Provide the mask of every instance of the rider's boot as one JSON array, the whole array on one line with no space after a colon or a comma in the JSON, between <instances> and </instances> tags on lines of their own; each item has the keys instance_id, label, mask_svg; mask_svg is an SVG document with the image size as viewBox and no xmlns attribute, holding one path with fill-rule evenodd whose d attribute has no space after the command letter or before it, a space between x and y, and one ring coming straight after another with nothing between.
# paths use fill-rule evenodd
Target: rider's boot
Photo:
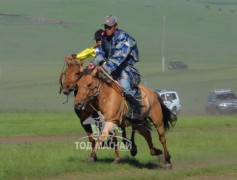
<instances>
[{"instance_id":1,"label":"rider's boot","mask_svg":"<svg viewBox=\"0 0 237 180\"><path fill-rule=\"evenodd\" d=\"M133 124L142 124L141 110L141 106L140 101L139 99L136 99L136 96L134 97L130 95L129 95L125 97L129 105L128 112L126 116L126 119Z\"/></svg>"}]
</instances>

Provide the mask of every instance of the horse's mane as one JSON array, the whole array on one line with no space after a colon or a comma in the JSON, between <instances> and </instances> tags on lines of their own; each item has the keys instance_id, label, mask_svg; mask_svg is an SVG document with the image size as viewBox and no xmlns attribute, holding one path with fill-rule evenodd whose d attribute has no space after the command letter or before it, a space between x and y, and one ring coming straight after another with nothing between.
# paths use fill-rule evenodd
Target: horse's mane
<instances>
[{"instance_id":1,"label":"horse's mane","mask_svg":"<svg viewBox=\"0 0 237 180\"><path fill-rule=\"evenodd\" d=\"M108 86L112 88L116 91L122 96L123 96L123 92L121 87L111 76L106 73L103 72L103 70L98 70L98 68L96 74L95 78L96 78L102 82L103 82L108 85ZM95 69L90 69L86 68L83 72L83 75L90 75L94 70Z\"/></svg>"},{"instance_id":2,"label":"horse's mane","mask_svg":"<svg viewBox=\"0 0 237 180\"><path fill-rule=\"evenodd\" d=\"M93 69L89 69L88 68L84 69L83 73L84 75L88 75L91 74L92 70L93 72Z\"/></svg>"},{"instance_id":3,"label":"horse's mane","mask_svg":"<svg viewBox=\"0 0 237 180\"><path fill-rule=\"evenodd\" d=\"M111 84L113 82L112 77L108 77L108 75L104 74L103 71L97 71L96 75L96 79L97 78L108 84ZM90 69L86 68L83 72L84 75L88 75L92 73L94 69Z\"/></svg>"}]
</instances>

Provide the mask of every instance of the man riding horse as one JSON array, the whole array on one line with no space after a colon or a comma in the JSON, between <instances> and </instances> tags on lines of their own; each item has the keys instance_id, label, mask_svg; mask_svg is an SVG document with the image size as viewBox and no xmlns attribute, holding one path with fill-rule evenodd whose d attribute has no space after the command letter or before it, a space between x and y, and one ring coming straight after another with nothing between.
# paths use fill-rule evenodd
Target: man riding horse
<instances>
[{"instance_id":1,"label":"man riding horse","mask_svg":"<svg viewBox=\"0 0 237 180\"><path fill-rule=\"evenodd\" d=\"M105 120L105 127L96 144L93 142L94 146L90 158L95 161L96 157L96 153L98 148L108 135L113 131L114 127L120 125L124 127L128 125L124 121L124 115L127 115L132 124L136 123L134 119L139 121L142 120L141 116L143 117L143 121L151 121L159 135L159 139L163 147L166 167L172 167L170 159L171 157L166 145L165 130L174 125L177 120L177 118L164 104L162 100L155 91L146 87L142 86L137 87L140 81L140 75L137 69L133 65L140 60L136 42L131 36L118 28L117 20L115 16L110 15L105 18L104 24L105 34L101 36L102 45L98 47L98 51L94 60L88 64L87 69L95 69L91 71L85 71L83 75L77 82L78 91L75 95L74 103L76 111L85 109L89 102L95 100L94 108L101 111ZM152 141L151 130L145 126L133 125L134 129L141 133L146 140L150 149L150 154L158 156L162 153L162 151L154 147ZM132 109L128 110L126 103L120 93L109 83L102 80L99 76L102 67L102 73L108 74L118 81L123 89L124 96L129 103ZM140 96L140 89L142 94L142 110L141 112L140 102L136 99L139 91L139 98ZM115 151L116 157L115 162L119 162L120 157L117 149ZM96 69L95 66L101 66ZM109 108L112 111L108 111Z\"/></svg>"},{"instance_id":2,"label":"man riding horse","mask_svg":"<svg viewBox=\"0 0 237 180\"><path fill-rule=\"evenodd\" d=\"M139 61L139 53L136 42L129 34L118 28L117 18L112 15L108 15L110 16L106 16L103 24L105 33L101 37L102 44L100 49L94 60L87 65L87 68L92 69L99 65L110 75L116 80L118 81L123 90L123 93L130 106L126 119L132 123L140 123L142 119L141 116L140 98L140 94L138 89L138 85L140 82L140 75L138 71L134 66L135 63Z\"/></svg>"}]
</instances>

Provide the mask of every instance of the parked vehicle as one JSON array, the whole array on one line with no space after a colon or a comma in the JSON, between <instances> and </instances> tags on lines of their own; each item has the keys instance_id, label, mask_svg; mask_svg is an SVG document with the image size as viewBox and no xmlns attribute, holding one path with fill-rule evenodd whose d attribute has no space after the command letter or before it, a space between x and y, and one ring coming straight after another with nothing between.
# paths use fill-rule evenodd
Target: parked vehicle
<instances>
[{"instance_id":1,"label":"parked vehicle","mask_svg":"<svg viewBox=\"0 0 237 180\"><path fill-rule=\"evenodd\" d=\"M216 89L216 90L209 92L206 101L205 108L206 112L210 113L221 114L226 114L237 113L237 98L234 92L233 92L229 89Z\"/></svg>"},{"instance_id":2,"label":"parked vehicle","mask_svg":"<svg viewBox=\"0 0 237 180\"><path fill-rule=\"evenodd\" d=\"M165 105L175 114L178 114L179 113L181 109L180 100L178 93L176 91L160 90L156 90L156 92L160 95L163 100Z\"/></svg>"},{"instance_id":3,"label":"parked vehicle","mask_svg":"<svg viewBox=\"0 0 237 180\"><path fill-rule=\"evenodd\" d=\"M168 64L168 69L171 70L187 70L189 68L187 64L183 63L182 61L174 60L172 62L171 60Z\"/></svg>"}]
</instances>

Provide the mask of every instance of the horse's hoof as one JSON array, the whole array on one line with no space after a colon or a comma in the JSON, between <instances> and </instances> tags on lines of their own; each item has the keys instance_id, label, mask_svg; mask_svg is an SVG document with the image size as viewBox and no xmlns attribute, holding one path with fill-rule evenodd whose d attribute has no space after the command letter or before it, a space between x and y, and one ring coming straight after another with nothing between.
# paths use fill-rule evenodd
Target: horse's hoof
<instances>
[{"instance_id":1,"label":"horse's hoof","mask_svg":"<svg viewBox=\"0 0 237 180\"><path fill-rule=\"evenodd\" d=\"M162 150L158 149L155 149L155 155L158 156L159 156L163 154Z\"/></svg>"},{"instance_id":2,"label":"horse's hoof","mask_svg":"<svg viewBox=\"0 0 237 180\"><path fill-rule=\"evenodd\" d=\"M172 164L165 164L165 170L172 170Z\"/></svg>"},{"instance_id":3,"label":"horse's hoof","mask_svg":"<svg viewBox=\"0 0 237 180\"><path fill-rule=\"evenodd\" d=\"M132 149L130 151L131 156L133 156L133 157L137 155L137 146L136 145L132 145Z\"/></svg>"},{"instance_id":4,"label":"horse's hoof","mask_svg":"<svg viewBox=\"0 0 237 180\"><path fill-rule=\"evenodd\" d=\"M116 158L112 163L113 164L119 164L120 162L120 158Z\"/></svg>"}]
</instances>

